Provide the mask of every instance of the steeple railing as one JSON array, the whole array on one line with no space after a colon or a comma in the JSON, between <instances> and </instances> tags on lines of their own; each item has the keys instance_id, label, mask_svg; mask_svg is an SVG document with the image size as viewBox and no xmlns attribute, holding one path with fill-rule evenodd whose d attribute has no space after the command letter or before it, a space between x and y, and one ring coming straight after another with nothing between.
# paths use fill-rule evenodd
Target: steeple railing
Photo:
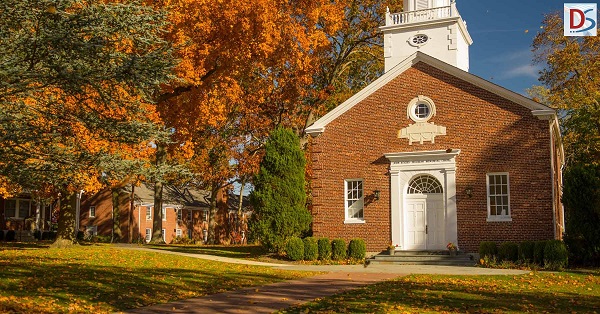
<instances>
[{"instance_id":1,"label":"steeple railing","mask_svg":"<svg viewBox=\"0 0 600 314\"><path fill-rule=\"evenodd\" d=\"M453 17L458 17L459 15L454 1L452 1L451 5L420 10L396 13L390 13L389 10L386 13L386 26L400 25L405 24L427 21L432 21L438 19L448 18Z\"/></svg>"}]
</instances>

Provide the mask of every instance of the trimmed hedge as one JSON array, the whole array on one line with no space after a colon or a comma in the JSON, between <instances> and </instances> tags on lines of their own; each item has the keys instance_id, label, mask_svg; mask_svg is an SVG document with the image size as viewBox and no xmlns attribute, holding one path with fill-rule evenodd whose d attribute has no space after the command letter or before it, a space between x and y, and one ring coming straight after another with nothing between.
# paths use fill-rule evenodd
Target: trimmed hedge
<instances>
[{"instance_id":1,"label":"trimmed hedge","mask_svg":"<svg viewBox=\"0 0 600 314\"><path fill-rule=\"evenodd\" d=\"M546 269L556 270L560 270L567 266L568 262L568 251L566 246L563 241L557 240L551 240L547 242L544 248L544 264Z\"/></svg>"},{"instance_id":2,"label":"trimmed hedge","mask_svg":"<svg viewBox=\"0 0 600 314\"><path fill-rule=\"evenodd\" d=\"M544 252L547 241L536 241L534 245L534 263L541 265L539 266L543 266L545 252Z\"/></svg>"},{"instance_id":3,"label":"trimmed hedge","mask_svg":"<svg viewBox=\"0 0 600 314\"><path fill-rule=\"evenodd\" d=\"M318 259L321 260L330 260L332 252L331 253L332 248L332 244L328 238L320 238L317 240L318 246L318 255L319 255Z\"/></svg>"},{"instance_id":4,"label":"trimmed hedge","mask_svg":"<svg viewBox=\"0 0 600 314\"><path fill-rule=\"evenodd\" d=\"M483 258L487 256L488 258L492 258L496 256L498 249L497 251L497 246L495 242L489 241L484 241L480 243L479 250L479 254L481 258Z\"/></svg>"},{"instance_id":5,"label":"trimmed hedge","mask_svg":"<svg viewBox=\"0 0 600 314\"><path fill-rule=\"evenodd\" d=\"M318 245L316 239L312 237L308 237L304 239L303 238L304 252L304 260L311 261L317 260L318 258Z\"/></svg>"},{"instance_id":6,"label":"trimmed hedge","mask_svg":"<svg viewBox=\"0 0 600 314\"><path fill-rule=\"evenodd\" d=\"M348 257L354 259L364 259L366 256L366 245L364 239L360 239L356 238L358 239L353 239L349 242L348 249Z\"/></svg>"},{"instance_id":7,"label":"trimmed hedge","mask_svg":"<svg viewBox=\"0 0 600 314\"><path fill-rule=\"evenodd\" d=\"M293 237L288 240L288 241L286 245L286 253L289 259L296 261L302 260L304 257L304 244L303 240L297 237Z\"/></svg>"},{"instance_id":8,"label":"trimmed hedge","mask_svg":"<svg viewBox=\"0 0 600 314\"><path fill-rule=\"evenodd\" d=\"M503 242L498 248L498 257L500 261L506 261L517 262L519 257L519 247L517 243L511 242Z\"/></svg>"},{"instance_id":9,"label":"trimmed hedge","mask_svg":"<svg viewBox=\"0 0 600 314\"><path fill-rule=\"evenodd\" d=\"M520 260L526 263L532 263L534 260L534 253L535 243L532 241L524 241L519 244L518 252Z\"/></svg>"},{"instance_id":10,"label":"trimmed hedge","mask_svg":"<svg viewBox=\"0 0 600 314\"><path fill-rule=\"evenodd\" d=\"M334 239L332 242L332 259L335 260L341 260L346 259L347 255L346 249L346 245L345 240L341 239Z\"/></svg>"}]
</instances>

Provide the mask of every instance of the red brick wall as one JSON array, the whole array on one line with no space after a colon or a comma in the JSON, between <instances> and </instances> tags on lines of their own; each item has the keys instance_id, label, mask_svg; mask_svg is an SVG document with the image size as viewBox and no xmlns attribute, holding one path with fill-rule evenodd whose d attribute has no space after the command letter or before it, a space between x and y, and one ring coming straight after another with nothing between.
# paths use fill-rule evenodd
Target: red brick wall
<instances>
[{"instance_id":1,"label":"red brick wall","mask_svg":"<svg viewBox=\"0 0 600 314\"><path fill-rule=\"evenodd\" d=\"M350 239L356 237L366 239L368 251L383 250L390 243L390 190L389 161L384 157L385 153L454 149L461 149L457 159L456 181L458 226L458 245L463 250L476 251L481 241L511 241L549 239L554 236L549 122L535 118L529 109L502 98L420 62L327 125L324 133L311 140L313 211L313 229L315 236ZM398 131L413 123L406 115L407 104L418 95L430 97L435 103L437 115L429 121L447 128L447 135L435 137L435 144L429 143L408 145L408 140L397 138ZM490 172L509 172L512 222L487 222L486 175ZM375 190L381 190L380 200L365 205L364 216L366 224L344 224L344 178L363 178L366 197ZM464 192L467 187L473 187L473 198L467 198Z\"/></svg>"}]
</instances>

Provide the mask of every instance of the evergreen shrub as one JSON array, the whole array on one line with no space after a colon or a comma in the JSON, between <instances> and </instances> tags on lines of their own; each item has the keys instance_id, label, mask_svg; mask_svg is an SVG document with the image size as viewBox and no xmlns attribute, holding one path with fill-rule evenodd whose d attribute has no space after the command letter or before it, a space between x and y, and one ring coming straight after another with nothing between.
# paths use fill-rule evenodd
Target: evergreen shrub
<instances>
[{"instance_id":1,"label":"evergreen shrub","mask_svg":"<svg viewBox=\"0 0 600 314\"><path fill-rule=\"evenodd\" d=\"M335 239L333 240L332 241L332 259L335 260L341 260L346 259L347 255L346 249L346 245L345 240L341 239Z\"/></svg>"},{"instance_id":2,"label":"evergreen shrub","mask_svg":"<svg viewBox=\"0 0 600 314\"><path fill-rule=\"evenodd\" d=\"M491 241L484 241L480 243L479 252L480 257L483 258L487 257L490 258L495 258L497 254L497 246L495 242Z\"/></svg>"},{"instance_id":3,"label":"evergreen shrub","mask_svg":"<svg viewBox=\"0 0 600 314\"><path fill-rule=\"evenodd\" d=\"M304 257L304 242L298 237L293 237L288 240L286 247L286 251L287 257L291 260L295 261L299 261L303 259Z\"/></svg>"},{"instance_id":4,"label":"evergreen shrub","mask_svg":"<svg viewBox=\"0 0 600 314\"><path fill-rule=\"evenodd\" d=\"M314 261L318 259L318 245L316 239L312 237L307 237L303 239L304 251L304 260L310 261Z\"/></svg>"},{"instance_id":5,"label":"evergreen shrub","mask_svg":"<svg viewBox=\"0 0 600 314\"><path fill-rule=\"evenodd\" d=\"M511 242L503 242L498 248L498 257L500 261L504 261L517 262L519 257L519 247L517 243Z\"/></svg>"},{"instance_id":6,"label":"evergreen shrub","mask_svg":"<svg viewBox=\"0 0 600 314\"><path fill-rule=\"evenodd\" d=\"M360 239L356 238L358 239L353 239L349 242L348 249L348 257L354 259L360 260L365 258L366 256L366 245L364 239Z\"/></svg>"},{"instance_id":7,"label":"evergreen shrub","mask_svg":"<svg viewBox=\"0 0 600 314\"><path fill-rule=\"evenodd\" d=\"M320 260L330 260L332 251L331 253L332 246L330 240L327 238L320 238L317 240L318 246L319 261Z\"/></svg>"},{"instance_id":8,"label":"evergreen shrub","mask_svg":"<svg viewBox=\"0 0 600 314\"><path fill-rule=\"evenodd\" d=\"M532 241L523 241L519 243L518 253L519 255L519 260L520 260L526 263L532 263L534 260L534 253L535 243Z\"/></svg>"},{"instance_id":9,"label":"evergreen shrub","mask_svg":"<svg viewBox=\"0 0 600 314\"><path fill-rule=\"evenodd\" d=\"M544 252L547 241L536 241L534 245L534 263L538 264L539 266L543 266L544 260L544 256L545 252Z\"/></svg>"},{"instance_id":10,"label":"evergreen shrub","mask_svg":"<svg viewBox=\"0 0 600 314\"><path fill-rule=\"evenodd\" d=\"M551 240L546 243L544 250L544 265L546 269L555 270L561 270L568 265L568 256L569 254L566 246L563 241L557 240Z\"/></svg>"}]
</instances>

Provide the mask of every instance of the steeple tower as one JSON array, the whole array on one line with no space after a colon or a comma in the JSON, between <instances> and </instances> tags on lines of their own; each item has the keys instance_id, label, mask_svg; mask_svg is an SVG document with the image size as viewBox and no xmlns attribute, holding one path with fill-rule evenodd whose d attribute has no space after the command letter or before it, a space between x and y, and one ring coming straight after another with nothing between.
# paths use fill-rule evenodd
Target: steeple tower
<instances>
[{"instance_id":1,"label":"steeple tower","mask_svg":"<svg viewBox=\"0 0 600 314\"><path fill-rule=\"evenodd\" d=\"M385 68L386 72L415 52L420 51L433 57L455 66L465 71L469 71L469 47L472 43L467 27L457 10L455 0L404 0L403 4L404 12L394 13L386 12L386 25L381 27L384 35L384 46Z\"/></svg>"}]
</instances>

